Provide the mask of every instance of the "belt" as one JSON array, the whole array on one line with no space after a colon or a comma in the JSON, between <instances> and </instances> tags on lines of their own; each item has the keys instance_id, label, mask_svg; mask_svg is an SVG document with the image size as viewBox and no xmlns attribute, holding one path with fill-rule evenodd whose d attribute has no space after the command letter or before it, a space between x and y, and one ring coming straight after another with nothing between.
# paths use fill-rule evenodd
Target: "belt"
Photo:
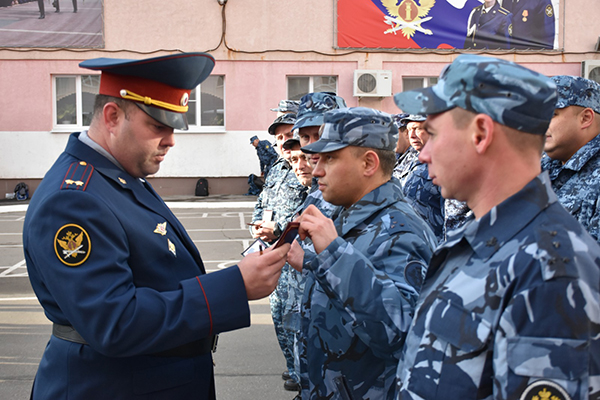
<instances>
[{"instance_id":1,"label":"belt","mask_svg":"<svg viewBox=\"0 0 600 400\"><path fill-rule=\"evenodd\" d=\"M207 354L216 350L218 335L214 335L209 337L192 342L170 349L160 352L151 354L152 356L165 357L176 357L189 358ZM52 329L52 333L55 337L72 342L86 345L88 344L78 332L71 326L61 325L54 323Z\"/></svg>"}]
</instances>

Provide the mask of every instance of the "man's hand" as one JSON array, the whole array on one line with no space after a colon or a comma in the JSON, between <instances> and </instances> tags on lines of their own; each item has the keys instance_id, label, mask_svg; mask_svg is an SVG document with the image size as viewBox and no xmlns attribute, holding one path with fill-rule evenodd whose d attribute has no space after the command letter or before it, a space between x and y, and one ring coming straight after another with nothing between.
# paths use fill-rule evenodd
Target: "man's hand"
<instances>
[{"instance_id":1,"label":"man's hand","mask_svg":"<svg viewBox=\"0 0 600 400\"><path fill-rule=\"evenodd\" d=\"M301 245L295 240L292 243L291 248L288 254L287 262L291 266L297 271L302 272L303 267L304 251Z\"/></svg>"},{"instance_id":2,"label":"man's hand","mask_svg":"<svg viewBox=\"0 0 600 400\"><path fill-rule=\"evenodd\" d=\"M270 242L278 238L274 235L275 221L260 221L262 225L253 227L253 238L259 237L263 240Z\"/></svg>"},{"instance_id":3,"label":"man's hand","mask_svg":"<svg viewBox=\"0 0 600 400\"><path fill-rule=\"evenodd\" d=\"M316 253L319 254L337 238L338 236L335 226L332 220L321 213L317 207L311 204L312 205L308 206L299 219L300 222L299 235L303 241L306 237L310 237L314 245Z\"/></svg>"},{"instance_id":4,"label":"man's hand","mask_svg":"<svg viewBox=\"0 0 600 400\"><path fill-rule=\"evenodd\" d=\"M262 255L258 252L251 253L245 257L238 263L238 267L242 275L247 293L248 300L254 300L262 298L272 293L276 286L282 269L287 259L287 253L290 249L290 244L286 244L276 249L270 248L262 251Z\"/></svg>"}]
</instances>

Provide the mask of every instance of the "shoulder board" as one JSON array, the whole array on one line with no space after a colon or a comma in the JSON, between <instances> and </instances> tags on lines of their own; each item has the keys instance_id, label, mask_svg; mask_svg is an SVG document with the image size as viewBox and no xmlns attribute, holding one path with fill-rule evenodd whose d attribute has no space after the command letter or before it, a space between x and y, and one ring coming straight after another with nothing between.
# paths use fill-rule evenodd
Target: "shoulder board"
<instances>
[{"instance_id":1,"label":"shoulder board","mask_svg":"<svg viewBox=\"0 0 600 400\"><path fill-rule=\"evenodd\" d=\"M85 191L93 173L94 167L84 161L78 162L73 162L69 167L64 179L63 180L60 187L61 190L67 189Z\"/></svg>"},{"instance_id":2,"label":"shoulder board","mask_svg":"<svg viewBox=\"0 0 600 400\"><path fill-rule=\"evenodd\" d=\"M497 10L501 13L505 15L507 15L511 13L506 9L502 7L501 7Z\"/></svg>"}]
</instances>

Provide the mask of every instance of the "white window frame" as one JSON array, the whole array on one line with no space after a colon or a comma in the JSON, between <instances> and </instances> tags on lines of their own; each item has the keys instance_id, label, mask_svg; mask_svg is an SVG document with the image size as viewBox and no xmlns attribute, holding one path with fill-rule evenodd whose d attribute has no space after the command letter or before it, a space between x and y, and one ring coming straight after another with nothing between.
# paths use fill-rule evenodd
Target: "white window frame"
<instances>
[{"instance_id":1,"label":"white window frame","mask_svg":"<svg viewBox=\"0 0 600 400\"><path fill-rule=\"evenodd\" d=\"M412 89L406 89L404 83L404 79L410 79L414 80L421 79L422 86L420 87L424 88L432 86L436 84L438 80L438 76L403 76L402 79L402 91L410 90ZM432 80L436 80L433 83Z\"/></svg>"},{"instance_id":2,"label":"white window frame","mask_svg":"<svg viewBox=\"0 0 600 400\"><path fill-rule=\"evenodd\" d=\"M309 88L307 93L311 93L315 91L314 86L314 79L324 77L335 78L335 89L334 93L338 94L339 84L339 75L288 75L286 82L286 91L288 95L288 99L290 98L289 91L289 78L309 78Z\"/></svg>"},{"instance_id":3,"label":"white window frame","mask_svg":"<svg viewBox=\"0 0 600 400\"><path fill-rule=\"evenodd\" d=\"M83 124L83 107L82 76L98 75L100 74L83 74L79 75L69 74L57 74L52 76L52 131L58 133L70 133L85 130L90 127ZM57 120L57 78L75 78L76 117L76 124L59 124ZM206 133L225 132L226 120L226 112L223 108L224 118L224 126L202 126L197 124L189 126L189 130L185 131L176 131L187 133ZM196 96L195 102L197 122L201 122L201 85L198 85L195 92ZM226 104L225 99L225 77L223 74L223 94L224 104Z\"/></svg>"},{"instance_id":4,"label":"white window frame","mask_svg":"<svg viewBox=\"0 0 600 400\"><path fill-rule=\"evenodd\" d=\"M225 75L209 75L215 77L222 77L223 83L223 98L224 106L223 113L224 123L222 126L216 125L203 126L198 124L190 125L187 131L177 131L184 133L206 133L225 132L226 122L226 110L225 106L226 102L226 82ZM202 83L196 87L194 103L190 102L189 105L195 107L197 122L201 122L201 89Z\"/></svg>"}]
</instances>

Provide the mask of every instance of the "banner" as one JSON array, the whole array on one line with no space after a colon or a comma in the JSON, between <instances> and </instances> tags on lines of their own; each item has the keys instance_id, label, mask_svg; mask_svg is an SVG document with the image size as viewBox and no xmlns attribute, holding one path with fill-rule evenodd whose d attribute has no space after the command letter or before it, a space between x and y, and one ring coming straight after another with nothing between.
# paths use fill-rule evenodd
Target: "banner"
<instances>
[{"instance_id":1,"label":"banner","mask_svg":"<svg viewBox=\"0 0 600 400\"><path fill-rule=\"evenodd\" d=\"M475 0L337 0L337 44L338 48L431 49L556 49L558 41L558 0Z\"/></svg>"}]
</instances>

